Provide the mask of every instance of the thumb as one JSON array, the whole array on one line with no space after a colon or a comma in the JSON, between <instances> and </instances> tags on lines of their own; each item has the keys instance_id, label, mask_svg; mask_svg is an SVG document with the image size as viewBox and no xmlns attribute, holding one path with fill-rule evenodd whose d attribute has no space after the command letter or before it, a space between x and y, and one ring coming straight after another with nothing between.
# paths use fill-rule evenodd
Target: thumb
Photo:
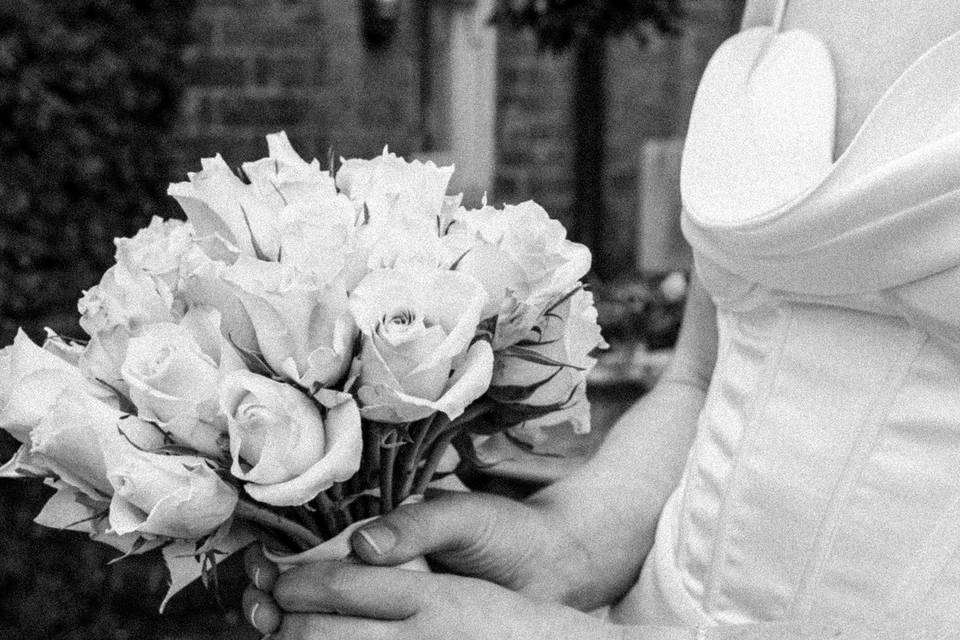
<instances>
[{"instance_id":1,"label":"thumb","mask_svg":"<svg viewBox=\"0 0 960 640\"><path fill-rule=\"evenodd\" d=\"M476 544L492 514L492 508L482 499L475 499L474 495L457 492L447 492L428 502L402 506L358 529L351 537L351 543L355 553L365 562L375 565L392 565L401 564L417 557L444 551L453 551L466 549Z\"/></svg>"}]
</instances>

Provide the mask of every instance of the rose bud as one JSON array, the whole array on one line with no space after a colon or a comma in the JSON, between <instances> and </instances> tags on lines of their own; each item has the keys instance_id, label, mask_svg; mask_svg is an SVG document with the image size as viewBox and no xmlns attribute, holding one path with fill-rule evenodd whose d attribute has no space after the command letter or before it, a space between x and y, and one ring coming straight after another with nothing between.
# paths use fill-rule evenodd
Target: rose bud
<instances>
[{"instance_id":1,"label":"rose bud","mask_svg":"<svg viewBox=\"0 0 960 640\"><path fill-rule=\"evenodd\" d=\"M159 323L146 328L143 335L130 340L121 373L128 386L131 400L138 407L138 415L144 419L156 422L177 442L193 448L199 452L216 457L224 453L223 438L225 426L217 417L217 387L219 375L218 365L201 347L187 327L170 323Z\"/></svg>"},{"instance_id":2,"label":"rose bud","mask_svg":"<svg viewBox=\"0 0 960 640\"><path fill-rule=\"evenodd\" d=\"M324 420L319 406L301 391L289 384L275 381L244 370L237 370L226 375L220 385L220 402L228 422L233 475L247 482L245 489L257 501L279 506L295 506L308 502L334 483L349 479L359 468L362 445L360 418L355 402L348 394L330 394L337 398L327 408Z\"/></svg>"},{"instance_id":3,"label":"rose bud","mask_svg":"<svg viewBox=\"0 0 960 640\"><path fill-rule=\"evenodd\" d=\"M149 453L131 445L105 450L106 473L115 492L110 507L109 521L113 532L121 536L132 532L181 539L197 539L213 532L232 515L238 499L236 490L224 482L203 458Z\"/></svg>"},{"instance_id":4,"label":"rose bud","mask_svg":"<svg viewBox=\"0 0 960 640\"><path fill-rule=\"evenodd\" d=\"M0 352L0 373L4 374L0 382L0 428L7 431L22 443L30 443L30 433L48 413L52 405L65 388L75 388L109 405L118 406L116 394L103 385L85 379L79 369L50 352L35 345L25 333L19 331L12 345Z\"/></svg>"}]
</instances>

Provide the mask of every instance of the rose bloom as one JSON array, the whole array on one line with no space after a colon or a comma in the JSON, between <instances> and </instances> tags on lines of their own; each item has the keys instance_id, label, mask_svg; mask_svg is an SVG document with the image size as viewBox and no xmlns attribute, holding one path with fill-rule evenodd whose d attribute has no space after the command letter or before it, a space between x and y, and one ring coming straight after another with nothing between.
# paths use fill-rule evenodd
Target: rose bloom
<instances>
[{"instance_id":1,"label":"rose bloom","mask_svg":"<svg viewBox=\"0 0 960 640\"><path fill-rule=\"evenodd\" d=\"M447 187L453 172L453 167L437 167L433 162L407 161L390 152L385 148L382 154L372 159L341 159L341 166L336 175L336 186L353 201L364 203L375 223L378 218L393 215L404 215L427 222L434 229L444 206Z\"/></svg>"},{"instance_id":2,"label":"rose bloom","mask_svg":"<svg viewBox=\"0 0 960 640\"><path fill-rule=\"evenodd\" d=\"M227 373L220 386L220 403L228 418L233 476L247 482L244 489L258 501L279 506L296 506L308 502L335 483L349 479L359 469L362 446L360 416L353 398L348 394L328 394L324 399L327 403L325 420L318 405L301 391L288 384L272 380L244 370Z\"/></svg>"},{"instance_id":3,"label":"rose bloom","mask_svg":"<svg viewBox=\"0 0 960 640\"><path fill-rule=\"evenodd\" d=\"M482 283L490 296L482 317L499 316L493 346L497 351L518 341L532 328L546 308L575 288L590 268L591 256L586 246L566 240L566 231L559 221L551 219L544 209L531 201L498 210L488 206L478 210L461 210L456 213L444 241L452 250L460 253L455 270L471 275Z\"/></svg>"},{"instance_id":4,"label":"rose bloom","mask_svg":"<svg viewBox=\"0 0 960 640\"><path fill-rule=\"evenodd\" d=\"M200 237L218 236L245 255L275 262L281 255L281 234L285 216L280 214L285 208L292 207L298 211L313 211L323 208L325 202L338 197L333 180L327 172L321 171L317 160L307 164L293 149L285 133L267 135L269 157L242 165L243 174L249 182L245 182L234 173L221 156L202 159L202 171L188 174L188 181L169 185L168 193L178 201Z\"/></svg>"},{"instance_id":5,"label":"rose bloom","mask_svg":"<svg viewBox=\"0 0 960 640\"><path fill-rule=\"evenodd\" d=\"M481 285L469 276L451 271L382 270L373 272L358 285L349 302L363 335L360 362L359 396L362 415L372 420L394 423L418 420L441 410L452 419L461 414L467 405L481 396L488 386L492 369L492 352L487 341L473 341L486 295Z\"/></svg>"},{"instance_id":6,"label":"rose bloom","mask_svg":"<svg viewBox=\"0 0 960 640\"><path fill-rule=\"evenodd\" d=\"M104 385L86 379L78 368L54 354L35 345L21 329L15 337L13 344L0 352L0 428L5 430L22 443L30 444L30 433L48 413L51 406L65 389L74 388L109 406L118 407L117 395Z\"/></svg>"},{"instance_id":7,"label":"rose bloom","mask_svg":"<svg viewBox=\"0 0 960 640\"><path fill-rule=\"evenodd\" d=\"M192 456L166 455L144 451L130 445L104 450L108 479L114 490L109 517L111 530L118 535L137 534L192 540L212 533L231 517L238 499L237 491L220 479L206 459Z\"/></svg>"},{"instance_id":8,"label":"rose bloom","mask_svg":"<svg viewBox=\"0 0 960 640\"><path fill-rule=\"evenodd\" d=\"M129 390L129 396L142 418L155 422L178 443L215 458L224 453L226 425L218 416L217 388L219 377L219 342L205 333L219 337L220 314L213 309L195 308L184 319L182 324L160 323L147 327L141 336L130 338L121 374ZM213 353L204 352L200 342L206 342ZM192 322L200 314L204 319Z\"/></svg>"}]
</instances>

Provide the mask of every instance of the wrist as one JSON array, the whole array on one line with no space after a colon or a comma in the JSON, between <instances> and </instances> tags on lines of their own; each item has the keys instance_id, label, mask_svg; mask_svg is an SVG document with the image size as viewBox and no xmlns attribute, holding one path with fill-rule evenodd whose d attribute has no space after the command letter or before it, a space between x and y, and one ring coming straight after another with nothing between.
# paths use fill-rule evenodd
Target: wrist
<instances>
[{"instance_id":1,"label":"wrist","mask_svg":"<svg viewBox=\"0 0 960 640\"><path fill-rule=\"evenodd\" d=\"M571 526L577 515L556 502L549 489L530 498L524 503L532 512L543 535L539 536L539 562L547 574L541 580L544 588L541 592L530 594L584 611L590 610L606 604L605 594L608 590L604 584L604 577L599 556L605 543L601 535L587 535Z\"/></svg>"}]
</instances>

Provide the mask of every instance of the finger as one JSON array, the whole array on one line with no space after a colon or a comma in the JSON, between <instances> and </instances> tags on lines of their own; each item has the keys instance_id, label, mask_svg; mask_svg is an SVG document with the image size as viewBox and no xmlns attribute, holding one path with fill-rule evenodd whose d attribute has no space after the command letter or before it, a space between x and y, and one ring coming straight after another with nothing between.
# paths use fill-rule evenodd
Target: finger
<instances>
[{"instance_id":1,"label":"finger","mask_svg":"<svg viewBox=\"0 0 960 640\"><path fill-rule=\"evenodd\" d=\"M260 632L266 634L272 633L280 626L282 615L273 598L267 593L256 589L252 587L248 587L243 594L242 601L245 618L252 626Z\"/></svg>"},{"instance_id":2,"label":"finger","mask_svg":"<svg viewBox=\"0 0 960 640\"><path fill-rule=\"evenodd\" d=\"M289 614L284 616L283 622L279 631L271 636L271 640L392 640L399 638L399 623L344 616L320 614Z\"/></svg>"},{"instance_id":3,"label":"finger","mask_svg":"<svg viewBox=\"0 0 960 640\"><path fill-rule=\"evenodd\" d=\"M443 577L434 575L400 569L376 567L335 561L331 562L319 562L292 569L279 577L273 593L276 602L284 612L307 613L333 613L385 620L401 620L416 614L425 598L436 591L436 583Z\"/></svg>"},{"instance_id":4,"label":"finger","mask_svg":"<svg viewBox=\"0 0 960 640\"><path fill-rule=\"evenodd\" d=\"M246 574L256 588L262 591L271 591L279 574L279 568L265 557L259 544L254 544L249 546L244 555L244 562Z\"/></svg>"},{"instance_id":5,"label":"finger","mask_svg":"<svg viewBox=\"0 0 960 640\"><path fill-rule=\"evenodd\" d=\"M477 525L481 522L490 521L492 508L487 500L477 500L470 496L457 492L449 492L429 502L402 506L357 530L351 538L352 547L359 557L369 564L380 565L394 565L406 562L414 558L436 552L463 549L476 544L484 527Z\"/></svg>"}]
</instances>

